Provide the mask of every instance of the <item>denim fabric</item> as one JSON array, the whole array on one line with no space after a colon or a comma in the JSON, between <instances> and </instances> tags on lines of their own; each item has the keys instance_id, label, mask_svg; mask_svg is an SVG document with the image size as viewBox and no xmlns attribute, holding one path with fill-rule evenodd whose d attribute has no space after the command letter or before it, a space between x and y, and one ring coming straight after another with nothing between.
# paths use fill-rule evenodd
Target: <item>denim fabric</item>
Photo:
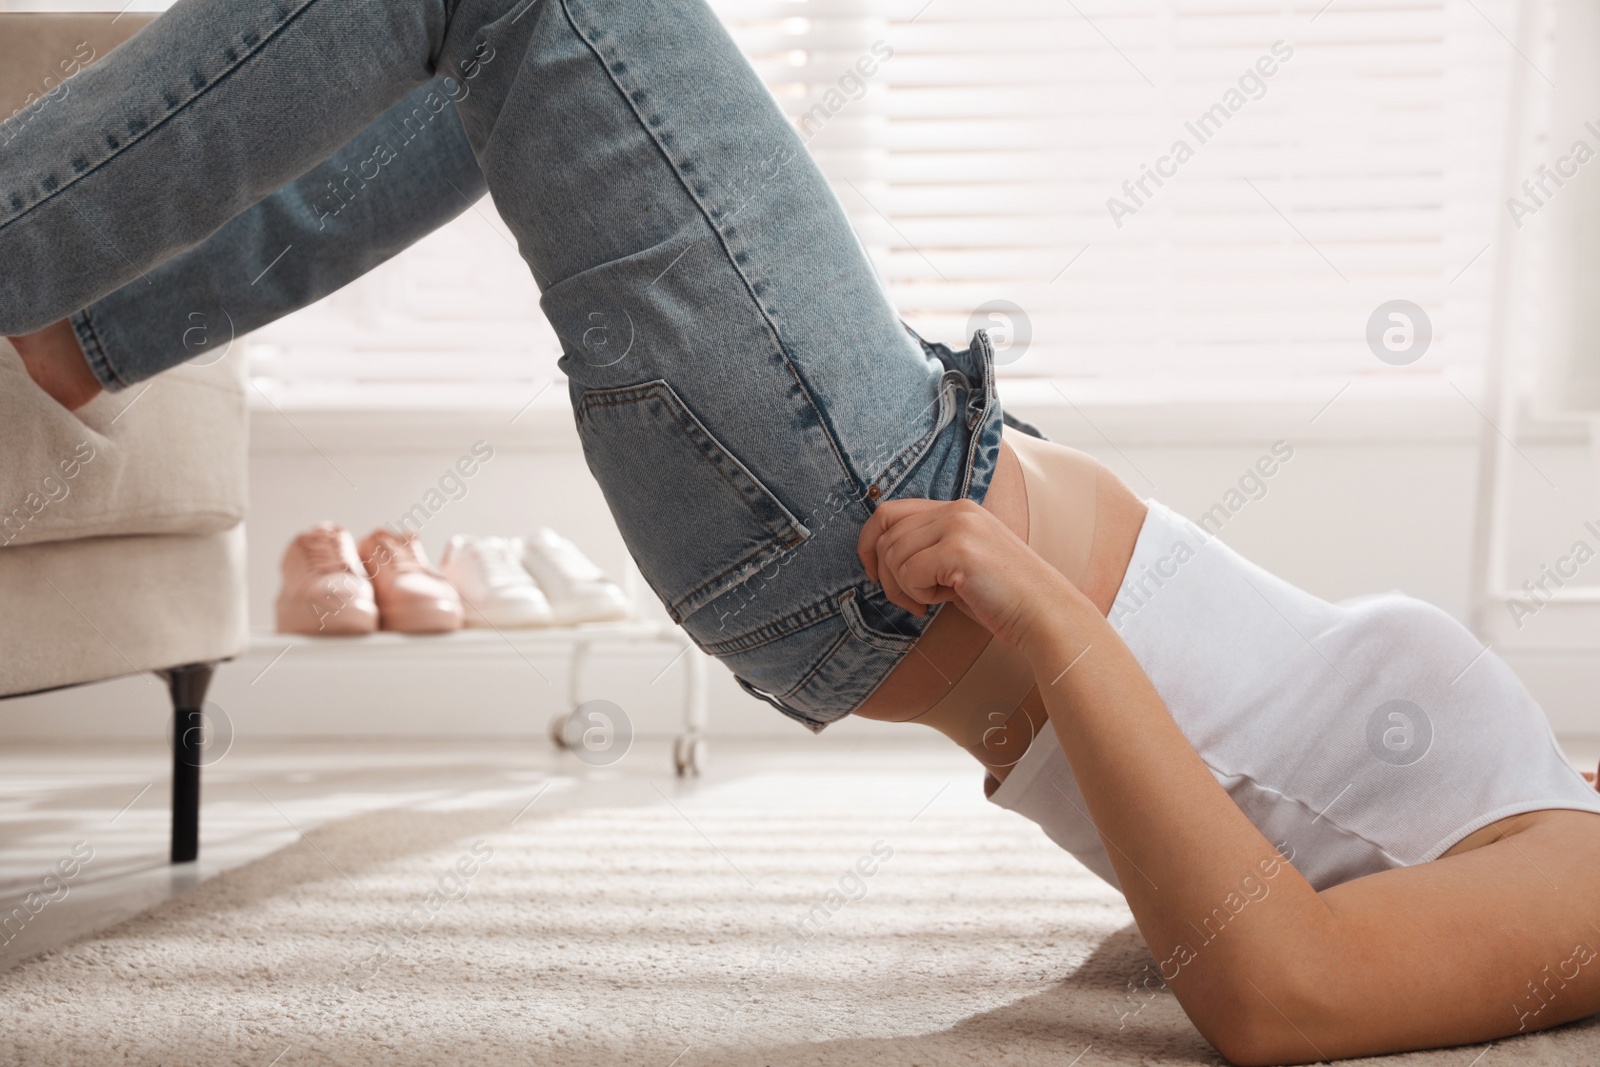
<instances>
[{"instance_id":1,"label":"denim fabric","mask_svg":"<svg viewBox=\"0 0 1600 1067\"><path fill-rule=\"evenodd\" d=\"M768 92L701 0L420 0L398 5L346 0L186 0L82 75L48 118L22 128L0 154L0 332L24 333L71 314L96 375L111 389L141 380L196 354L183 343L193 313L222 312L241 333L321 297L459 212L486 186L543 293L542 307L558 335L583 452L647 581L673 617L751 691L815 730L849 713L874 690L928 624L886 602L854 557L859 527L882 501L904 496L983 499L998 455L1001 420L987 338L960 352L922 342L903 328L832 192Z\"/></svg>"},{"instance_id":2,"label":"denim fabric","mask_svg":"<svg viewBox=\"0 0 1600 1067\"><path fill-rule=\"evenodd\" d=\"M109 389L122 389L171 366L176 358L210 359L229 342L330 294L470 208L487 189L453 104L422 125L416 114L431 115L430 101L449 99L441 77L419 87L319 165L230 220L200 244L169 259L72 316L77 335L100 381ZM382 165L386 148L395 155Z\"/></svg>"}]
</instances>

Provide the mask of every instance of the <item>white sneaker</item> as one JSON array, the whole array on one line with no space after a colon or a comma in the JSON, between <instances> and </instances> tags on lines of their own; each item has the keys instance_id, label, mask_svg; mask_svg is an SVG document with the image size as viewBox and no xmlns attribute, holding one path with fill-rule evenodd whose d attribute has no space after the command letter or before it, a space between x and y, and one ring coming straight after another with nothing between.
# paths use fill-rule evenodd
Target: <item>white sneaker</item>
<instances>
[{"instance_id":1,"label":"white sneaker","mask_svg":"<svg viewBox=\"0 0 1600 1067\"><path fill-rule=\"evenodd\" d=\"M549 601L554 619L559 625L624 619L630 615L630 603L623 591L571 542L545 527L522 541L521 563L537 582Z\"/></svg>"},{"instance_id":2,"label":"white sneaker","mask_svg":"<svg viewBox=\"0 0 1600 1067\"><path fill-rule=\"evenodd\" d=\"M465 626L484 628L512 628L548 625L552 622L551 606L544 594L520 562L521 545L516 539L455 535L446 545L439 566L443 575L459 592L466 609Z\"/></svg>"}]
</instances>

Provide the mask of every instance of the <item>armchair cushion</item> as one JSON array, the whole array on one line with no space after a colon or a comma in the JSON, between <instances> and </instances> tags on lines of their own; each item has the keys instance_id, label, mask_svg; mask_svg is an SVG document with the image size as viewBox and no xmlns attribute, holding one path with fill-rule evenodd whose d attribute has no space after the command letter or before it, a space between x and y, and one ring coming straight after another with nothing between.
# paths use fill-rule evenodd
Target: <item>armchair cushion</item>
<instances>
[{"instance_id":1,"label":"armchair cushion","mask_svg":"<svg viewBox=\"0 0 1600 1067\"><path fill-rule=\"evenodd\" d=\"M247 423L244 358L237 351L208 366L184 365L125 392L101 395L77 412L67 412L33 383L11 345L0 339L0 457L0 546L16 546L103 536L221 533L243 521L246 502Z\"/></svg>"}]
</instances>

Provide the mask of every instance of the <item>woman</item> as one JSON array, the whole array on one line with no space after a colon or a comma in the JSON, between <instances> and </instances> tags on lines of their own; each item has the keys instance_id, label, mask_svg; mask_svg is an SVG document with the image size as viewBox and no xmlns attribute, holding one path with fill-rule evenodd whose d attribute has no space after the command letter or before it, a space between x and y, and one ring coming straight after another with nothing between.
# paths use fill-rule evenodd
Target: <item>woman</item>
<instances>
[{"instance_id":1,"label":"woman","mask_svg":"<svg viewBox=\"0 0 1600 1067\"><path fill-rule=\"evenodd\" d=\"M1600 1009L1600 973L1573 946L1599 943L1600 803L1553 754L1547 730L1491 655L1466 707L1497 732L1468 745L1452 720L1441 724L1422 798L1441 807L1458 840L1372 786L1354 786L1323 819L1293 818L1316 760L1268 759L1254 776L1221 774L1242 738L1251 754L1302 752L1276 695L1312 679L1305 649L1391 683L1397 699L1431 698L1426 676L1460 641L1452 623L1418 609L1332 608L1274 581L1214 544L1178 549L1191 529L1158 505L1144 505L1098 465L1002 419L985 336L963 353L916 340L898 322L835 198L765 89L700 0L274 0L188 0L10 126L0 148L0 322L40 385L70 407L179 363L193 315L226 315L241 334L334 290L490 193L533 273L558 336L585 456L645 577L675 619L751 693L816 731L850 713L927 722L956 738L995 770L995 799L1027 814L1124 890L1166 980L1203 1033L1236 1062L1300 1060L1477 1040L1555 1024ZM1229 579L1242 577L1304 643L1293 663ZM1324 739L1358 699L1314 702ZM1348 744L1311 752L1354 774ZM1431 834L1450 854L1437 861L1414 843ZM1193 635L1236 639L1192 652Z\"/></svg>"},{"instance_id":2,"label":"woman","mask_svg":"<svg viewBox=\"0 0 1600 1067\"><path fill-rule=\"evenodd\" d=\"M994 479L991 502L1011 478L1022 483L1009 513L964 502L894 501L879 508L862 532L861 561L901 607L956 603L961 614L941 612L910 657L857 713L934 725L989 765L991 798L1039 822L1048 835L1125 893L1159 973L1206 1038L1234 1063L1300 1062L1489 1040L1585 1017L1600 1008L1600 795L1562 758L1541 712L1506 666L1442 612L1398 594L1328 605L1251 565L1158 503L1140 504L1109 471L1063 449L1007 434L1020 461L1008 476L1009 448ZM1096 487L1062 498L1069 465L1097 471Z\"/></svg>"}]
</instances>

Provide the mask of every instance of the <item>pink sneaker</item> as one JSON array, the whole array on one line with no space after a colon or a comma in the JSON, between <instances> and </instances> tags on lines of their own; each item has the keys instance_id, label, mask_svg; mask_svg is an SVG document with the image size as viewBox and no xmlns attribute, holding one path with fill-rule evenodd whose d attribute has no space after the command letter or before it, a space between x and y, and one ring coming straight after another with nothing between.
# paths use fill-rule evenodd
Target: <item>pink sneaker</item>
<instances>
[{"instance_id":1,"label":"pink sneaker","mask_svg":"<svg viewBox=\"0 0 1600 1067\"><path fill-rule=\"evenodd\" d=\"M459 593L429 562L413 534L399 535L381 526L363 539L359 547L366 574L372 579L379 611L380 628L386 631L417 634L451 632L462 628L464 613Z\"/></svg>"},{"instance_id":2,"label":"pink sneaker","mask_svg":"<svg viewBox=\"0 0 1600 1067\"><path fill-rule=\"evenodd\" d=\"M332 522L322 522L293 539L282 560L282 584L276 607L278 632L319 636L342 636L368 634L378 629L378 611L373 586L367 577L350 533Z\"/></svg>"}]
</instances>

